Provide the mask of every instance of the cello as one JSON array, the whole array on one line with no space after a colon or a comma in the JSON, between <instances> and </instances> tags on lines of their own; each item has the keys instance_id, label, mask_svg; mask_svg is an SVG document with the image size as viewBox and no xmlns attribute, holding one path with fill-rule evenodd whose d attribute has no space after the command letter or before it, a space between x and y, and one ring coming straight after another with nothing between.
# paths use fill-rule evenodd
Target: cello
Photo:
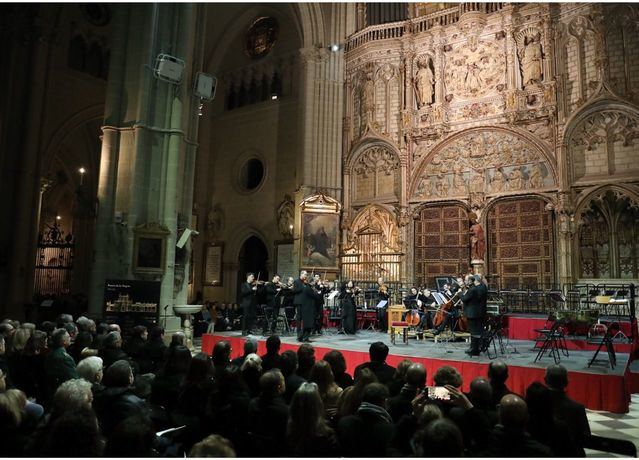
<instances>
[{"instance_id":1,"label":"cello","mask_svg":"<svg viewBox=\"0 0 639 460\"><path fill-rule=\"evenodd\" d=\"M454 309L456 305L457 297L461 295L465 290L463 291L460 289L446 302L441 305L438 309L433 320L433 325L436 329L444 322ZM460 331L466 331L468 327L466 318L461 314L457 326Z\"/></svg>"}]
</instances>

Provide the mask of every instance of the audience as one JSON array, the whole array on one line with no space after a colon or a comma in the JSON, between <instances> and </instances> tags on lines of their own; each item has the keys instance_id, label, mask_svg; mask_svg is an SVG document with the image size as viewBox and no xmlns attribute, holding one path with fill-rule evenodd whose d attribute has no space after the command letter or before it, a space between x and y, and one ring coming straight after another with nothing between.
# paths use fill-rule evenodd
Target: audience
<instances>
[{"instance_id":1,"label":"audience","mask_svg":"<svg viewBox=\"0 0 639 460\"><path fill-rule=\"evenodd\" d=\"M395 372L395 368L386 364L385 361L389 352L389 347L382 342L375 342L370 345L369 352L370 361L357 366L355 370L355 380L361 371L366 368L370 369L376 376L379 382L387 386L393 379Z\"/></svg>"},{"instance_id":2,"label":"audience","mask_svg":"<svg viewBox=\"0 0 639 460\"><path fill-rule=\"evenodd\" d=\"M452 366L441 366L433 375L434 385L447 387L450 400L435 398L426 387L427 376L425 366L404 358L395 369L386 363L389 351L383 341L370 344L369 361L355 368L354 379L347 373L346 359L340 351L330 350L318 361L311 343L280 353L282 342L277 335L267 338L265 355L258 357L256 340L246 340L242 356L231 361L232 348L228 340L217 341L211 353L190 353L183 333L174 333L167 348L162 327L136 326L130 339L123 345L121 329L115 324L98 323L83 315L74 322L70 315L61 315L54 321L37 325L9 320L0 322L0 441L3 456L118 457L196 456L395 457L526 456L584 456L583 442L590 431L584 407L567 397L568 373L563 366L552 365L546 370L545 385L536 381L527 388L524 400L508 389L508 367L502 360L489 363L487 376L473 376L467 395L461 391L463 376ZM231 308L232 322L240 316Z\"/></svg>"}]
</instances>

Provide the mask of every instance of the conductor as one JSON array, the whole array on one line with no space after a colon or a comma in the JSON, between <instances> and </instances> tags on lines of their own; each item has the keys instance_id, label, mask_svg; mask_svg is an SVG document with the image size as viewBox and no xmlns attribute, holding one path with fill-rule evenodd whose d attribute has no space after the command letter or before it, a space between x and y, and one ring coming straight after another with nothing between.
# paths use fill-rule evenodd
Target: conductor
<instances>
[{"instance_id":1,"label":"conductor","mask_svg":"<svg viewBox=\"0 0 639 460\"><path fill-rule=\"evenodd\" d=\"M469 275L466 279L466 285L473 284L462 297L464 313L468 321L468 324L471 335L471 346L467 353L471 356L478 356L480 353L481 337L484 329L484 319L487 312L486 308L488 291L486 286L482 283L480 275Z\"/></svg>"},{"instance_id":2,"label":"conductor","mask_svg":"<svg viewBox=\"0 0 639 460\"><path fill-rule=\"evenodd\" d=\"M294 304L297 310L298 328L298 341L303 342L310 342L310 338L315 318L315 307L316 295L314 290L308 283L307 279L308 273L302 269L299 279L295 280L293 288L294 300Z\"/></svg>"}]
</instances>

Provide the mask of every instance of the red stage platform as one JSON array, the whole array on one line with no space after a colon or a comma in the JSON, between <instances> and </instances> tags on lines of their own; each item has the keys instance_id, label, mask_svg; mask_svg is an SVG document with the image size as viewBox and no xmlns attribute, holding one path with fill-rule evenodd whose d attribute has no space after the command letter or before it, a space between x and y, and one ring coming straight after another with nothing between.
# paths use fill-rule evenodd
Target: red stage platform
<instances>
[{"instance_id":1,"label":"red stage platform","mask_svg":"<svg viewBox=\"0 0 639 460\"><path fill-rule=\"evenodd\" d=\"M568 393L570 397L580 402L590 409L607 411L617 413L627 413L632 385L630 373L626 364L619 363L619 372L604 370L600 373L592 372L569 371L569 382ZM472 360L462 360L400 355L395 353L402 351L400 347L392 347L387 362L394 366L403 359L407 358L423 364L427 370L429 386L433 384L432 377L438 368L445 365L453 366L463 375L463 390L468 391L470 382L477 376L486 376L489 363ZM545 368L520 366L509 363L509 376L508 384L511 390L524 395L527 387L534 381L543 381ZM368 360L368 350L347 350L335 343L336 346L314 343L316 359L321 359L330 349L339 349L345 356L348 372L352 374L356 366ZM215 343L221 340L228 340L232 347L232 357L242 356L244 339L236 335L238 333L223 333L221 334L203 334L202 339L202 351L210 354ZM281 350L297 350L299 344L285 342L295 340L291 338L283 338ZM258 340L258 355L265 353L265 340ZM380 333L379 337L387 337ZM323 340L331 340L324 337Z\"/></svg>"}]
</instances>

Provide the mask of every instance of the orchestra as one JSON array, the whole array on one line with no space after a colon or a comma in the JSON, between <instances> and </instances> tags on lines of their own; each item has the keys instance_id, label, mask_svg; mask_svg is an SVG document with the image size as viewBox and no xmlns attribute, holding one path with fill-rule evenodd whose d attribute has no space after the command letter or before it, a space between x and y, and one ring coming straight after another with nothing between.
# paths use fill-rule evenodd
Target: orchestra
<instances>
[{"instance_id":1,"label":"orchestra","mask_svg":"<svg viewBox=\"0 0 639 460\"><path fill-rule=\"evenodd\" d=\"M356 334L358 321L360 325L368 322L371 329L376 325L378 330L386 332L388 328L388 308L393 297L390 287L381 276L377 278L374 288L363 290L351 280L343 282L329 282L324 276L302 270L298 279L289 276L284 284L280 275L276 273L269 282L260 280L260 274L247 273L246 281L241 286L241 306L244 312L242 325L243 335L251 334L257 318L258 298L263 295L263 319L261 323L263 335L275 333L281 312L287 313L295 311L294 317L286 313L286 322L287 331L290 320L295 320L298 338L301 342L309 341L311 335L323 335L322 329L328 320L326 300L331 299L333 316L338 316L342 332L348 335ZM465 279L461 277L451 278L436 290L414 286L400 299L406 310L402 317L415 331L420 338L427 330L435 337L445 330L465 332L471 330L471 347L467 352L472 355L478 355L487 291L481 276L466 275ZM372 320L365 312L370 308L374 312Z\"/></svg>"}]
</instances>

